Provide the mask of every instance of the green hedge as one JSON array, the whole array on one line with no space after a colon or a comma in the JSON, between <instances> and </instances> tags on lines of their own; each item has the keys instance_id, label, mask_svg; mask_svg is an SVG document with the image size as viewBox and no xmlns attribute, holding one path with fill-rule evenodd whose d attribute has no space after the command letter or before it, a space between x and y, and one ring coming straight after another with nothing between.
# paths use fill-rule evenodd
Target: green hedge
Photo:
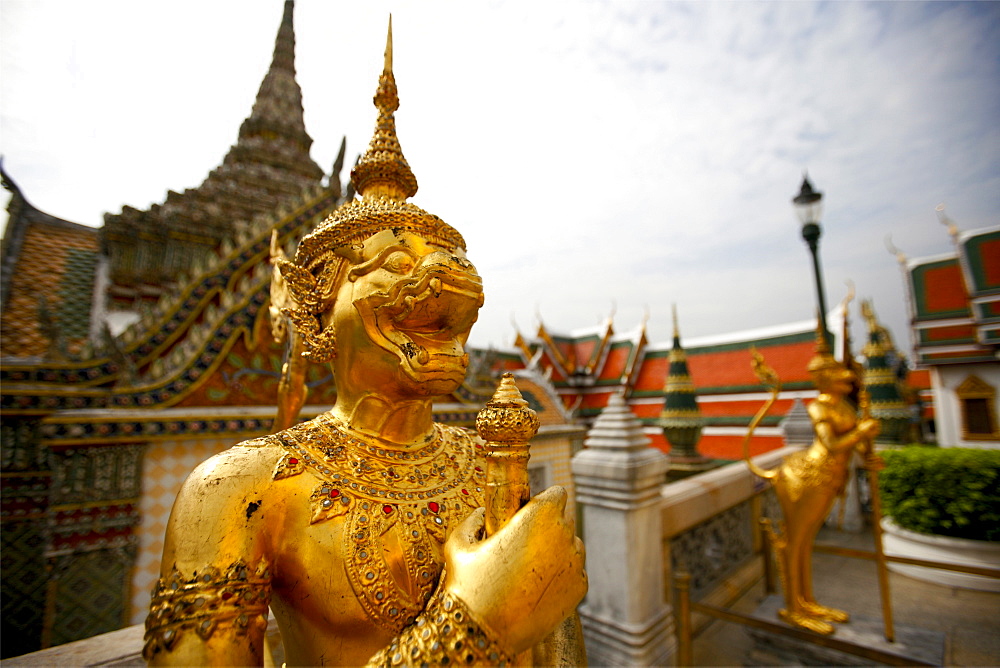
<instances>
[{"instance_id":1,"label":"green hedge","mask_svg":"<svg viewBox=\"0 0 1000 668\"><path fill-rule=\"evenodd\" d=\"M901 527L917 532L980 540L1000 541L1000 450L986 450L966 448L939 448L909 447L905 449L882 451L887 466L880 474L880 488L883 514L891 517Z\"/></svg>"}]
</instances>

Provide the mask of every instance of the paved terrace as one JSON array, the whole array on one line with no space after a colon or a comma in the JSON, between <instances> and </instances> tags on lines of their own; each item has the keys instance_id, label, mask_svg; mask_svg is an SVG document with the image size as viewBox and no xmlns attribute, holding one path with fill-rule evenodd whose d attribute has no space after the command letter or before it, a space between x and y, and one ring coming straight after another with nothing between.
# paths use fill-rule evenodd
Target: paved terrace
<instances>
[{"instance_id":1,"label":"paved terrace","mask_svg":"<svg viewBox=\"0 0 1000 668\"><path fill-rule=\"evenodd\" d=\"M931 584L890 572L890 586L895 627L904 625L945 633L944 664L950 666L1000 666L1000 593L984 592ZM873 561L816 553L814 557L814 591L819 602L848 611L853 616L882 621L876 566ZM754 643L743 626L715 620L693 642L693 661L696 666L742 666ZM816 542L871 551L874 543L870 533L848 533L823 528ZM759 581L732 606L736 612L751 614L765 597L763 582Z\"/></svg>"}]
</instances>

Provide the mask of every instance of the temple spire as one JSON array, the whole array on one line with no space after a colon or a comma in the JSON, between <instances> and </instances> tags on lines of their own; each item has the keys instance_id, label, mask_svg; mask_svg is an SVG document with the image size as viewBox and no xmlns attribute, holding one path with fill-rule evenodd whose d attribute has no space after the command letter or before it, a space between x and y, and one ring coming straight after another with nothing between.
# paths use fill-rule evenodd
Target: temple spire
<instances>
[{"instance_id":1,"label":"temple spire","mask_svg":"<svg viewBox=\"0 0 1000 668\"><path fill-rule=\"evenodd\" d=\"M660 415L659 424L667 441L671 447L669 456L672 470L676 471L676 477L681 477L683 472L690 473L705 470L712 466L711 461L701 455L697 449L704 423L697 401L697 393L688 368L686 353L681 345L676 305L672 304L673 326L673 345L668 357L669 365L664 390L664 408Z\"/></svg>"},{"instance_id":2,"label":"temple spire","mask_svg":"<svg viewBox=\"0 0 1000 668\"><path fill-rule=\"evenodd\" d=\"M673 339L673 349L680 349L680 338L679 325L676 306L674 302L672 305Z\"/></svg>"},{"instance_id":3,"label":"temple spire","mask_svg":"<svg viewBox=\"0 0 1000 668\"><path fill-rule=\"evenodd\" d=\"M104 246L111 259L110 274L116 306L127 309L150 294L158 294L182 272L199 262L210 259L216 247L226 239L232 239L235 231L247 228L256 216L273 214L283 204L294 201L322 183L324 172L309 155L312 140L305 129L301 90L295 78L294 55L293 0L286 0L274 45L272 61L261 83L250 114L239 128L238 137L221 162L198 187L178 192L170 190L165 201L144 211L125 206L120 214L107 214L101 234Z\"/></svg>"},{"instance_id":4,"label":"temple spire","mask_svg":"<svg viewBox=\"0 0 1000 668\"><path fill-rule=\"evenodd\" d=\"M293 22L294 0L286 0L282 18L276 38L271 65L262 81L250 115L240 128L240 141L263 135L277 135L283 139L293 141L299 149L308 152L312 141L305 129L301 90L297 82L294 62L295 54L295 39Z\"/></svg>"},{"instance_id":5,"label":"temple spire","mask_svg":"<svg viewBox=\"0 0 1000 668\"><path fill-rule=\"evenodd\" d=\"M861 312L867 323L868 333L868 341L862 350L866 360L863 382L870 396L871 406L871 415L879 421L881 430L876 442L898 444L907 442L908 434L909 411L901 391L901 376L905 376L905 364L900 360L889 333L878 321L871 300L861 301Z\"/></svg>"}]
</instances>

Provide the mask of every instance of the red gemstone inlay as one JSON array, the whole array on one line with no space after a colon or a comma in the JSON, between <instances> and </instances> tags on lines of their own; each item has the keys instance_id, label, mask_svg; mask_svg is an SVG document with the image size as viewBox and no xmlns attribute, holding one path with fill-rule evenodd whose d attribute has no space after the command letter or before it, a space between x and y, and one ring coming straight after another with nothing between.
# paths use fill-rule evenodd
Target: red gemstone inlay
<instances>
[{"instance_id":1,"label":"red gemstone inlay","mask_svg":"<svg viewBox=\"0 0 1000 668\"><path fill-rule=\"evenodd\" d=\"M340 491L337 489L331 489L328 495L332 498L336 498L340 496Z\"/></svg>"},{"instance_id":2,"label":"red gemstone inlay","mask_svg":"<svg viewBox=\"0 0 1000 668\"><path fill-rule=\"evenodd\" d=\"M299 461L297 458L289 458L288 463L291 465L297 465Z\"/></svg>"},{"instance_id":3,"label":"red gemstone inlay","mask_svg":"<svg viewBox=\"0 0 1000 668\"><path fill-rule=\"evenodd\" d=\"M233 596L233 592L226 591L221 594L223 600L227 600L231 598Z\"/></svg>"},{"instance_id":4,"label":"red gemstone inlay","mask_svg":"<svg viewBox=\"0 0 1000 668\"><path fill-rule=\"evenodd\" d=\"M477 466L476 465L475 470L478 472L482 472L483 469L481 467Z\"/></svg>"},{"instance_id":5,"label":"red gemstone inlay","mask_svg":"<svg viewBox=\"0 0 1000 668\"><path fill-rule=\"evenodd\" d=\"M388 515L392 513L394 509L393 506L387 504L382 507L383 512Z\"/></svg>"},{"instance_id":6,"label":"red gemstone inlay","mask_svg":"<svg viewBox=\"0 0 1000 668\"><path fill-rule=\"evenodd\" d=\"M439 504L436 502L432 502L427 503L429 508L432 512L437 513L439 512Z\"/></svg>"},{"instance_id":7,"label":"red gemstone inlay","mask_svg":"<svg viewBox=\"0 0 1000 668\"><path fill-rule=\"evenodd\" d=\"M463 495L469 495L469 491L463 488L461 491Z\"/></svg>"}]
</instances>

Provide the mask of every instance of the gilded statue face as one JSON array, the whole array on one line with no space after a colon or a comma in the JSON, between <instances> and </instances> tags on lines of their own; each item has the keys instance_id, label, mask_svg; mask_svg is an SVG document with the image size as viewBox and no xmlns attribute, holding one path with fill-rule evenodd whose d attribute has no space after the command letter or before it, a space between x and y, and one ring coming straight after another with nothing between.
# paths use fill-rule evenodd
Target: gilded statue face
<instances>
[{"instance_id":1,"label":"gilded statue face","mask_svg":"<svg viewBox=\"0 0 1000 668\"><path fill-rule=\"evenodd\" d=\"M844 396L851 394L857 381L855 374L849 369L840 364L835 364L813 373L816 386L822 392L833 395Z\"/></svg>"},{"instance_id":2,"label":"gilded statue face","mask_svg":"<svg viewBox=\"0 0 1000 668\"><path fill-rule=\"evenodd\" d=\"M361 248L352 248L351 265L338 292L334 307L325 319L324 326L332 317L338 343L338 357L354 368L363 363L371 372L391 366L394 371L392 381L403 395L433 396L455 391L464 378L469 361L464 346L484 300L481 279L461 249L451 250L438 246L411 232L385 230L368 238Z\"/></svg>"}]
</instances>

